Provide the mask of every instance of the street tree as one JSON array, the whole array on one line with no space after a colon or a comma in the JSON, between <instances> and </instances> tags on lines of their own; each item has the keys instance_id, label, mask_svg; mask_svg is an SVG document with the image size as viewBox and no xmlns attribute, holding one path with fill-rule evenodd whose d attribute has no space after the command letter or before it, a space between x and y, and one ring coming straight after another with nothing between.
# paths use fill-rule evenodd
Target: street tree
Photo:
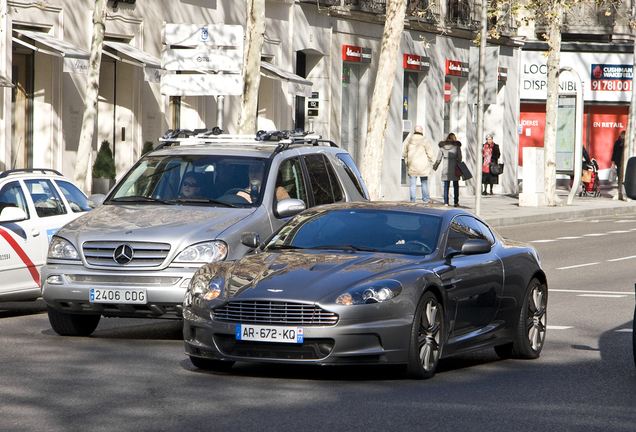
<instances>
[{"instance_id":1,"label":"street tree","mask_svg":"<svg viewBox=\"0 0 636 432\"><path fill-rule=\"evenodd\" d=\"M370 107L365 150L362 167L362 173L372 200L377 200L381 198L381 189L380 191L385 135L388 118L390 101L397 68L397 59L399 46L404 27L404 23L407 0L386 0L386 16L381 44L377 73Z\"/></svg>"},{"instance_id":2,"label":"street tree","mask_svg":"<svg viewBox=\"0 0 636 432\"><path fill-rule=\"evenodd\" d=\"M75 168L74 179L77 186L84 191L88 190L87 178L90 166L92 144L97 114L97 108L99 89L99 79L101 64L102 51L105 29L105 14L106 0L96 0L93 15L93 31L90 51L85 100L85 104L77 154L77 160Z\"/></svg>"},{"instance_id":3,"label":"street tree","mask_svg":"<svg viewBox=\"0 0 636 432\"><path fill-rule=\"evenodd\" d=\"M243 81L243 91L241 101L241 107L238 122L238 134L253 134L256 130L256 126L258 103L258 95L260 84L260 67L265 28L265 0L246 0L246 21L243 63L242 73Z\"/></svg>"}]
</instances>

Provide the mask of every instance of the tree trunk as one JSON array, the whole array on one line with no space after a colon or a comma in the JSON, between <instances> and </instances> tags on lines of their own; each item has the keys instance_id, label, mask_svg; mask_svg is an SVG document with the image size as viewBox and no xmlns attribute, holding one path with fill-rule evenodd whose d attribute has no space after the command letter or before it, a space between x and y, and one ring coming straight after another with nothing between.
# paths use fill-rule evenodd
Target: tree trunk
<instances>
[{"instance_id":1,"label":"tree trunk","mask_svg":"<svg viewBox=\"0 0 636 432\"><path fill-rule=\"evenodd\" d=\"M260 84L260 67L262 50L265 28L265 0L246 0L246 21L244 55L242 74L244 80L240 111L238 123L238 134L254 134L256 131L256 126L258 102L258 95Z\"/></svg>"},{"instance_id":2,"label":"tree trunk","mask_svg":"<svg viewBox=\"0 0 636 432\"><path fill-rule=\"evenodd\" d=\"M563 11L563 6L560 0L555 0L551 5L551 11L552 16L549 22L547 41L549 46L547 66L547 87L546 114L544 138L544 171L545 177L544 188L546 203L549 207L556 205L556 144L557 118L559 82L558 75L560 67L561 30Z\"/></svg>"},{"instance_id":3,"label":"tree trunk","mask_svg":"<svg viewBox=\"0 0 636 432\"><path fill-rule=\"evenodd\" d=\"M99 88L99 79L101 63L102 50L102 46L105 30L104 18L105 12L106 0L96 0L93 16L93 31L88 70L84 112L80 137L77 154L77 160L75 168L74 179L76 185L84 191L88 191L90 170L91 151L97 113L97 108Z\"/></svg>"},{"instance_id":4,"label":"tree trunk","mask_svg":"<svg viewBox=\"0 0 636 432\"><path fill-rule=\"evenodd\" d=\"M384 143L390 104L398 61L397 57L404 25L406 5L406 0L386 0L386 16L376 77L369 115L366 143L362 167L362 174L372 200L377 200L381 198L380 184L381 185Z\"/></svg>"}]
</instances>

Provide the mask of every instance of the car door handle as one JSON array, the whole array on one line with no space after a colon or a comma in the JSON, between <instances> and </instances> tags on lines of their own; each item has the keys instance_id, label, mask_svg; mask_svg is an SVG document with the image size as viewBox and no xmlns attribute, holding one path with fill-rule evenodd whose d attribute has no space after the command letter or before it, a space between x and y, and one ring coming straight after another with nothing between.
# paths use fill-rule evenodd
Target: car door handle
<instances>
[{"instance_id":1,"label":"car door handle","mask_svg":"<svg viewBox=\"0 0 636 432\"><path fill-rule=\"evenodd\" d=\"M31 233L33 237L36 237L40 235L40 231L37 229L33 229Z\"/></svg>"}]
</instances>

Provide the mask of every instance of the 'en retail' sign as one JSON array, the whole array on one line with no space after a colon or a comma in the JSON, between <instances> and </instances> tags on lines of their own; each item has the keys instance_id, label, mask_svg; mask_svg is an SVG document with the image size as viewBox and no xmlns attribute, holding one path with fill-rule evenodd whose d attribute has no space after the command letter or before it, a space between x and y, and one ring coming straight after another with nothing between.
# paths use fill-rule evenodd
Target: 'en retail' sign
<instances>
[{"instance_id":1,"label":"'en retail' sign","mask_svg":"<svg viewBox=\"0 0 636 432\"><path fill-rule=\"evenodd\" d=\"M372 52L370 48L365 48L354 46L346 45L342 45L342 57L343 61L346 61L362 63L371 63L371 56Z\"/></svg>"}]
</instances>

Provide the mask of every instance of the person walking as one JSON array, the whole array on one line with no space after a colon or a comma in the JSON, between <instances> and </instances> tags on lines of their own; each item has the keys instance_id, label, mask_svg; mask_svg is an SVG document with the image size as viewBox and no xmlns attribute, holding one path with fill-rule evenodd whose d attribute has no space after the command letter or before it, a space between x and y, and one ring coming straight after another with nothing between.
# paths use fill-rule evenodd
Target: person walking
<instances>
[{"instance_id":1,"label":"person walking","mask_svg":"<svg viewBox=\"0 0 636 432\"><path fill-rule=\"evenodd\" d=\"M434 150L428 139L423 136L423 126L417 125L414 129L414 133L405 141L403 155L407 168L410 181L410 201L415 203L416 195L416 182L418 177L420 178L421 186L422 199L424 203L432 204L433 200L429 200L428 185L428 176L432 174L431 166L435 158Z\"/></svg>"},{"instance_id":2,"label":"person walking","mask_svg":"<svg viewBox=\"0 0 636 432\"><path fill-rule=\"evenodd\" d=\"M490 195L493 195L493 185L498 183L498 174L492 174L490 169L492 164L497 164L500 157L501 156L499 146L494 142L492 134L486 134L486 142L483 146L482 182L483 186L482 195L487 195L487 189L490 184Z\"/></svg>"},{"instance_id":3,"label":"person walking","mask_svg":"<svg viewBox=\"0 0 636 432\"><path fill-rule=\"evenodd\" d=\"M450 182L453 181L454 197L454 206L459 207L459 176L457 172L458 168L458 163L462 161L461 142L457 140L454 133L450 133L444 141L439 142L440 151L432 168L436 171L441 162L442 164L441 179L444 185L444 204L449 206L449 194Z\"/></svg>"},{"instance_id":4,"label":"person walking","mask_svg":"<svg viewBox=\"0 0 636 432\"><path fill-rule=\"evenodd\" d=\"M618 184L621 185L622 183L622 165L624 148L625 134L624 130L620 132L619 137L615 142L613 148L612 156L611 161L615 164L617 171Z\"/></svg>"}]
</instances>

